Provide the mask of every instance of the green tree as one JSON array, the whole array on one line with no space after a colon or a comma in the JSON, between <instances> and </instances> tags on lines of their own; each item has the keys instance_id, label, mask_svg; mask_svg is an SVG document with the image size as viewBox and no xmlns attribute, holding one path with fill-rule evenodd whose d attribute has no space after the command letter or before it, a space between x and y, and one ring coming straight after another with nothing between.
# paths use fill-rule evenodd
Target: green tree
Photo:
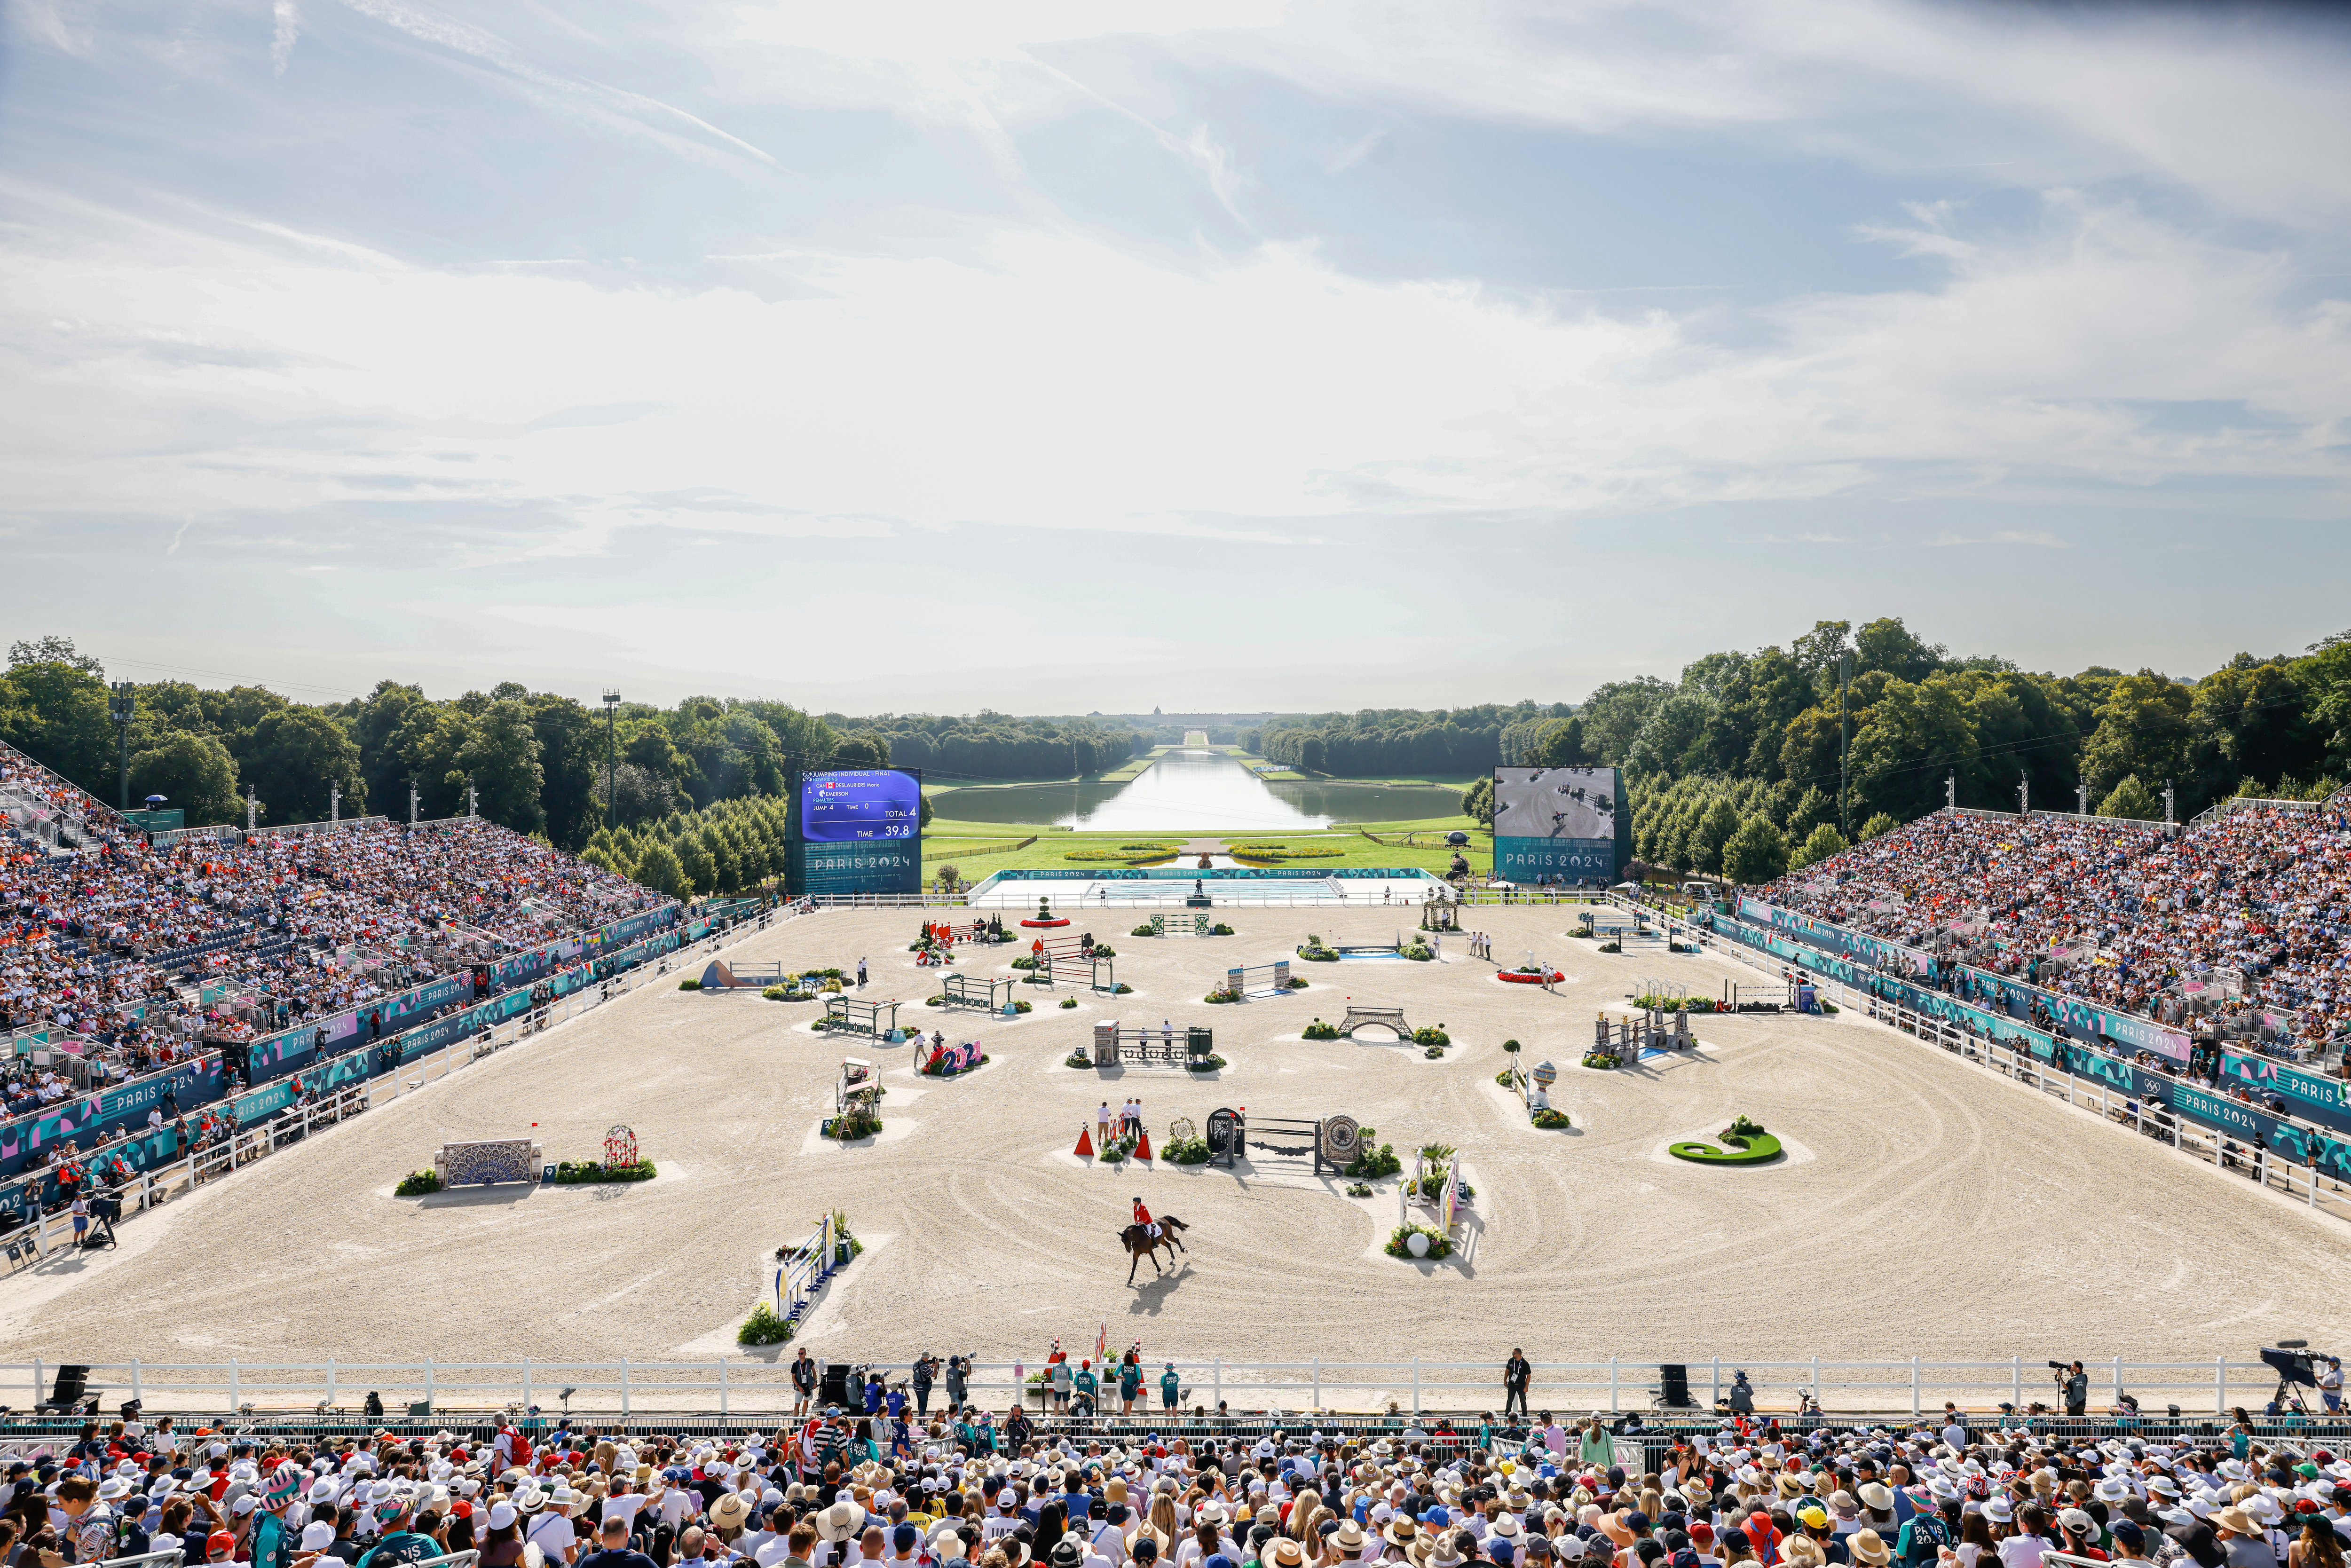
<instances>
[{"instance_id":1,"label":"green tree","mask_svg":"<svg viewBox=\"0 0 2351 1568\"><path fill-rule=\"evenodd\" d=\"M545 821L540 798L544 779L539 761L539 746L529 709L519 700L508 696L493 700L474 725L473 732L454 759L455 769L471 779L481 813L490 821L524 833L538 830Z\"/></svg>"},{"instance_id":2,"label":"green tree","mask_svg":"<svg viewBox=\"0 0 2351 1568\"><path fill-rule=\"evenodd\" d=\"M1893 817L1882 811L1873 815L1861 826L1856 842L1866 841L1881 835L1896 830L1901 824Z\"/></svg>"},{"instance_id":3,"label":"green tree","mask_svg":"<svg viewBox=\"0 0 2351 1568\"><path fill-rule=\"evenodd\" d=\"M2189 716L2194 740L2196 786L2190 798L2196 805L2232 793L2244 793L2231 783L2249 779L2266 786L2315 768L2324 761L2325 736L2312 713L2312 701L2300 670L2281 658L2259 662L2241 653L2230 664L2204 677L2195 686Z\"/></svg>"},{"instance_id":4,"label":"green tree","mask_svg":"<svg viewBox=\"0 0 2351 1568\"><path fill-rule=\"evenodd\" d=\"M387 814L405 820L411 780L419 795L418 812L421 820L433 821L462 815L465 808L464 768L458 758L472 741L475 720L459 705L423 702L408 706L384 745L394 756L395 796L378 801Z\"/></svg>"},{"instance_id":5,"label":"green tree","mask_svg":"<svg viewBox=\"0 0 2351 1568\"><path fill-rule=\"evenodd\" d=\"M353 737L360 749L369 796L385 814L406 820L410 765L402 754L402 740L413 735L411 717L424 709L423 723L429 726L432 705L419 687L386 680L380 681L369 696L360 701L351 721ZM445 756L432 776L437 779L446 768Z\"/></svg>"},{"instance_id":6,"label":"green tree","mask_svg":"<svg viewBox=\"0 0 2351 1568\"><path fill-rule=\"evenodd\" d=\"M1740 825L1740 812L1728 793L1717 797L1698 819L1686 841L1689 861L1693 869L1711 874L1721 871L1723 849Z\"/></svg>"},{"instance_id":7,"label":"green tree","mask_svg":"<svg viewBox=\"0 0 2351 1568\"><path fill-rule=\"evenodd\" d=\"M1493 824L1495 810L1492 779L1490 775L1479 780L1462 796L1462 814L1490 830Z\"/></svg>"},{"instance_id":8,"label":"green tree","mask_svg":"<svg viewBox=\"0 0 2351 1568\"><path fill-rule=\"evenodd\" d=\"M1573 716L1546 721L1524 756L1525 765L1535 767L1570 767L1585 763L1582 721Z\"/></svg>"},{"instance_id":9,"label":"green tree","mask_svg":"<svg viewBox=\"0 0 2351 1568\"><path fill-rule=\"evenodd\" d=\"M131 791L135 803L154 793L166 797L166 808L183 810L188 827L240 823L243 807L238 796L236 766L224 746L212 736L182 731L170 734L153 747L139 752L131 760Z\"/></svg>"},{"instance_id":10,"label":"green tree","mask_svg":"<svg viewBox=\"0 0 2351 1568\"><path fill-rule=\"evenodd\" d=\"M50 634L33 640L19 640L11 644L8 655L9 666L51 663L68 665L102 682L104 672L103 662L95 656L78 653L72 637Z\"/></svg>"},{"instance_id":11,"label":"green tree","mask_svg":"<svg viewBox=\"0 0 2351 1568\"><path fill-rule=\"evenodd\" d=\"M2126 775L2101 801L2096 811L2098 816L2142 821L2160 821L2162 813L2160 800L2144 786L2136 775Z\"/></svg>"},{"instance_id":12,"label":"green tree","mask_svg":"<svg viewBox=\"0 0 2351 1568\"><path fill-rule=\"evenodd\" d=\"M694 896L695 890L678 856L668 843L657 841L648 846L631 873L637 883L653 891L672 897L685 899Z\"/></svg>"},{"instance_id":13,"label":"green tree","mask_svg":"<svg viewBox=\"0 0 2351 1568\"><path fill-rule=\"evenodd\" d=\"M2083 754L2082 773L2094 799L2103 799L2126 776L2136 775L2142 780L2184 779L2189 778L2192 733L2189 719L2193 696L2187 686L2146 669L2114 682L2098 711L2098 723Z\"/></svg>"},{"instance_id":14,"label":"green tree","mask_svg":"<svg viewBox=\"0 0 2351 1568\"><path fill-rule=\"evenodd\" d=\"M319 709L290 706L265 715L255 727L241 771L261 796L266 820L278 823L325 821L329 815L330 787L341 789L340 814L347 819L366 814L366 793L358 747L341 726Z\"/></svg>"},{"instance_id":15,"label":"green tree","mask_svg":"<svg viewBox=\"0 0 2351 1568\"><path fill-rule=\"evenodd\" d=\"M697 833L681 832L671 843L671 848L689 882L696 892L716 891L719 882L719 869L714 857Z\"/></svg>"},{"instance_id":16,"label":"green tree","mask_svg":"<svg viewBox=\"0 0 2351 1568\"><path fill-rule=\"evenodd\" d=\"M1816 826L1790 858L1787 868L1791 871L1801 870L1830 858L1849 847L1834 824L1825 822Z\"/></svg>"},{"instance_id":17,"label":"green tree","mask_svg":"<svg viewBox=\"0 0 2351 1568\"><path fill-rule=\"evenodd\" d=\"M538 745L542 775L541 803L547 833L559 847L571 848L582 843L601 820L594 792L603 758L603 739L589 710L572 698L543 694L528 700L531 725Z\"/></svg>"},{"instance_id":18,"label":"green tree","mask_svg":"<svg viewBox=\"0 0 2351 1568\"><path fill-rule=\"evenodd\" d=\"M13 664L7 674L20 699L14 731L5 737L36 760L104 800L112 802L118 794L114 727L109 711L109 691L103 681L86 668L87 659L71 658ZM63 643L70 654L70 640L46 637L37 647Z\"/></svg>"},{"instance_id":19,"label":"green tree","mask_svg":"<svg viewBox=\"0 0 2351 1568\"><path fill-rule=\"evenodd\" d=\"M874 768L886 766L891 758L887 741L874 732L867 731L843 737L835 747L831 761L833 767L841 768Z\"/></svg>"},{"instance_id":20,"label":"green tree","mask_svg":"<svg viewBox=\"0 0 2351 1568\"><path fill-rule=\"evenodd\" d=\"M1869 622L1854 635L1856 669L1880 671L1904 681L1919 682L1941 666L1947 651L1943 646L1928 646L1907 630L1898 617Z\"/></svg>"},{"instance_id":21,"label":"green tree","mask_svg":"<svg viewBox=\"0 0 2351 1568\"><path fill-rule=\"evenodd\" d=\"M1785 873L1789 851L1782 834L1766 819L1759 815L1749 818L1723 846L1724 874L1735 883L1752 886L1770 882Z\"/></svg>"}]
</instances>

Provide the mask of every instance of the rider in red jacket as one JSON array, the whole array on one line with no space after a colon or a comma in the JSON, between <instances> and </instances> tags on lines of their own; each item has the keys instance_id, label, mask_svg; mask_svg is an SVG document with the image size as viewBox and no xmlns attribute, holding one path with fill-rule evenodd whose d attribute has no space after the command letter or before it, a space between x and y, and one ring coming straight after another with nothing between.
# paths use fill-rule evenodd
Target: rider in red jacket
<instances>
[{"instance_id":1,"label":"rider in red jacket","mask_svg":"<svg viewBox=\"0 0 2351 1568\"><path fill-rule=\"evenodd\" d=\"M1160 1239L1160 1227L1154 1219L1141 1197L1137 1195L1133 1201L1133 1214L1134 1222L1145 1228L1149 1235L1155 1241Z\"/></svg>"}]
</instances>

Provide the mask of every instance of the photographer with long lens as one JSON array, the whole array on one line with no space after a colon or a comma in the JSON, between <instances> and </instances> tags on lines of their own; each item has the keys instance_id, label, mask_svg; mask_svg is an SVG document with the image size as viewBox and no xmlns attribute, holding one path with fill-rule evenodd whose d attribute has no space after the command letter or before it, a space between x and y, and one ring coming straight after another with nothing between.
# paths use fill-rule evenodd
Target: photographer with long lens
<instances>
[{"instance_id":1,"label":"photographer with long lens","mask_svg":"<svg viewBox=\"0 0 2351 1568\"><path fill-rule=\"evenodd\" d=\"M2088 1381L2083 1362L2077 1359L2069 1364L2053 1360L2046 1364L2053 1372L2053 1381L2058 1385L2066 1416L2077 1418L2085 1416L2088 1394Z\"/></svg>"}]
</instances>

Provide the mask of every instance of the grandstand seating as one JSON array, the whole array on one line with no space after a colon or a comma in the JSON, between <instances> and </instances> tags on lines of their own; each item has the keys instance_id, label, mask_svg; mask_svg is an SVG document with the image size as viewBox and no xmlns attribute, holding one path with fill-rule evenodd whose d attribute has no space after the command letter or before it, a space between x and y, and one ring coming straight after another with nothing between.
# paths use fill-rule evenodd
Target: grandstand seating
<instances>
[{"instance_id":1,"label":"grandstand seating","mask_svg":"<svg viewBox=\"0 0 2351 1568\"><path fill-rule=\"evenodd\" d=\"M206 1046L241 1042L567 935L584 933L666 901L631 882L507 830L473 819L412 829L374 821L327 833L191 835L163 848L80 790L11 749L0 746L0 810L6 823L0 849L0 1034L46 1032L52 1061L40 1071L23 1055L0 1064L0 1107L11 1115L174 1062Z\"/></svg>"},{"instance_id":2,"label":"grandstand seating","mask_svg":"<svg viewBox=\"0 0 2351 1568\"><path fill-rule=\"evenodd\" d=\"M2314 807L2264 801L2179 830L2066 815L1941 811L1779 880L1761 891L1767 903L2162 1022L2270 1039L2314 1052L2351 1033L2351 789Z\"/></svg>"}]
</instances>

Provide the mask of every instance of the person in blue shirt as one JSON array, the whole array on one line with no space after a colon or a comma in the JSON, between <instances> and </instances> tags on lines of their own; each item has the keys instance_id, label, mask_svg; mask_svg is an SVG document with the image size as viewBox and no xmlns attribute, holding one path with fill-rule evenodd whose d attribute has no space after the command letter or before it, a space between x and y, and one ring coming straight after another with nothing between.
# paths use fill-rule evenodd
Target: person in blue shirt
<instances>
[{"instance_id":1,"label":"person in blue shirt","mask_svg":"<svg viewBox=\"0 0 2351 1568\"><path fill-rule=\"evenodd\" d=\"M883 1399L889 1416L894 1421L903 1417L907 1402L907 1394L903 1387L892 1386L887 1391Z\"/></svg>"},{"instance_id":2,"label":"person in blue shirt","mask_svg":"<svg viewBox=\"0 0 2351 1568\"><path fill-rule=\"evenodd\" d=\"M883 1388L880 1373L869 1374L863 1391L863 1411L868 1416L880 1413L883 1397Z\"/></svg>"}]
</instances>

